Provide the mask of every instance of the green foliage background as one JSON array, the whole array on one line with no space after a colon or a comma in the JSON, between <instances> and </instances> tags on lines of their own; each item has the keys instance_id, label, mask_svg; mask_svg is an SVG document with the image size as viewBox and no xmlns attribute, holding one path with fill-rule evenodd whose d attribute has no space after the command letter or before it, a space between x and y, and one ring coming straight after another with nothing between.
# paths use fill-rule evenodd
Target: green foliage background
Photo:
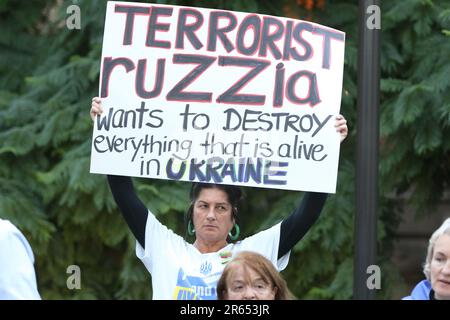
<instances>
[{"instance_id":1,"label":"green foliage background","mask_svg":"<svg viewBox=\"0 0 450 320\"><path fill-rule=\"evenodd\" d=\"M104 176L89 174L92 125L88 114L91 98L97 95L105 7L106 1L46 1L42 0L28 1L0 0L0 217L13 221L26 235L34 250L40 291L44 299L149 299L151 295L150 276L134 254L135 241L114 204ZM394 232L402 216L394 196L411 189L413 206L423 213L440 199L450 182L450 3L446 0L382 0L381 114L380 201L378 237L379 263L384 271L382 289L377 298L390 298L395 287L402 282L390 260ZM290 264L284 274L290 287L299 299L346 299L352 296L354 194L356 131L357 20L358 16L356 0L326 1L323 9L306 10L293 0L278 1L264 0L153 1L153 2L246 11L309 19L347 32L342 112L349 121L350 135L342 146L337 194L330 196L319 221L293 251ZM248 188L246 202L241 210L244 236L272 225L288 215L301 198L302 193ZM182 216L186 208L189 183L135 179L135 184L141 197L163 223L183 235ZM70 30L65 27L66 8L75 3L81 8L81 30ZM82 269L82 290L68 290L66 268L74 263Z\"/></svg>"}]
</instances>

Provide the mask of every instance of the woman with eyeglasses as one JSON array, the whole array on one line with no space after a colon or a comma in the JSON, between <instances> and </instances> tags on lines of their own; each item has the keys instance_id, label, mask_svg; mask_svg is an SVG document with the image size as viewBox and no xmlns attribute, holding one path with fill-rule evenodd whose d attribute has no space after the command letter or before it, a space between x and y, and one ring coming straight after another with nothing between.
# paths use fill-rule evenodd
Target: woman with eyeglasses
<instances>
[{"instance_id":1,"label":"woman with eyeglasses","mask_svg":"<svg viewBox=\"0 0 450 320\"><path fill-rule=\"evenodd\" d=\"M232 261L227 264L217 285L217 294L219 300L292 300L294 297L288 288L286 283L270 260L255 252L246 251L242 251L235 256Z\"/></svg>"}]
</instances>

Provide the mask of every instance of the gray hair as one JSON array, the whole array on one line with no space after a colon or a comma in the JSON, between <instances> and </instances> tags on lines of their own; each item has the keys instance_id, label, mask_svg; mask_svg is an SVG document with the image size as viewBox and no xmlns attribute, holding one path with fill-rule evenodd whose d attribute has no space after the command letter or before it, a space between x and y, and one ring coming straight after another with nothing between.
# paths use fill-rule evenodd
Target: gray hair
<instances>
[{"instance_id":1,"label":"gray hair","mask_svg":"<svg viewBox=\"0 0 450 320\"><path fill-rule=\"evenodd\" d=\"M426 259L424 266L423 271L428 281L429 280L430 282L430 267L434 252L434 247L435 243L440 236L445 234L450 235L450 218L447 218L443 223L432 235L429 241L429 242Z\"/></svg>"}]
</instances>

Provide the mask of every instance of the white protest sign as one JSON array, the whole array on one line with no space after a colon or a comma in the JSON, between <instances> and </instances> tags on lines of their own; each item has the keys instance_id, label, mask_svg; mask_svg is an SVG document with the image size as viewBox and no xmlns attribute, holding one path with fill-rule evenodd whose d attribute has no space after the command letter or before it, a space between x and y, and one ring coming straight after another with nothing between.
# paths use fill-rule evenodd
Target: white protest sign
<instances>
[{"instance_id":1,"label":"white protest sign","mask_svg":"<svg viewBox=\"0 0 450 320\"><path fill-rule=\"evenodd\" d=\"M105 23L99 92L105 112L95 120L90 168L93 173L242 185L247 186L335 193L339 151L339 135L334 128L335 116L339 114L342 86L345 33L310 22L257 14L165 5L123 2L108 2Z\"/></svg>"}]
</instances>

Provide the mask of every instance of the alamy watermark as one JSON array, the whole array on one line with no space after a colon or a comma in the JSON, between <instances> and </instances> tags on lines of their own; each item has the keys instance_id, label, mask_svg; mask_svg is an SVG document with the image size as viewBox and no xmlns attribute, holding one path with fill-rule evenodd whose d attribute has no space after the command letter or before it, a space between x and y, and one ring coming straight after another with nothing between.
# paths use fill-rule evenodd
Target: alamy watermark
<instances>
[{"instance_id":1,"label":"alamy watermark","mask_svg":"<svg viewBox=\"0 0 450 320\"><path fill-rule=\"evenodd\" d=\"M375 289L380 290L381 288L381 270L379 266L377 265L371 265L367 267L366 274L370 275L367 279L366 283L367 287L370 291Z\"/></svg>"},{"instance_id":2,"label":"alamy watermark","mask_svg":"<svg viewBox=\"0 0 450 320\"><path fill-rule=\"evenodd\" d=\"M71 275L67 278L66 284L68 289L71 290L77 289L81 289L81 270L79 266L77 265L69 265L67 268L66 273Z\"/></svg>"},{"instance_id":3,"label":"alamy watermark","mask_svg":"<svg viewBox=\"0 0 450 320\"><path fill-rule=\"evenodd\" d=\"M81 11L79 6L75 4L71 4L73 5L68 6L66 10L66 14L68 15L66 18L66 25L69 30L74 30L72 29L80 30L81 28Z\"/></svg>"},{"instance_id":4,"label":"alamy watermark","mask_svg":"<svg viewBox=\"0 0 450 320\"><path fill-rule=\"evenodd\" d=\"M377 5L371 5L367 7L366 12L366 24L367 28L371 30L375 29L380 30L381 28L381 10L379 6Z\"/></svg>"},{"instance_id":5,"label":"alamy watermark","mask_svg":"<svg viewBox=\"0 0 450 320\"><path fill-rule=\"evenodd\" d=\"M373 289L380 290L381 288L381 268L377 265L371 265L367 267L366 273L369 275L366 282L367 288L370 290L375 290ZM81 289L81 268L77 265L69 265L67 268L66 273L71 275L67 279L66 284L68 289L71 290L77 289L77 290Z\"/></svg>"}]
</instances>

